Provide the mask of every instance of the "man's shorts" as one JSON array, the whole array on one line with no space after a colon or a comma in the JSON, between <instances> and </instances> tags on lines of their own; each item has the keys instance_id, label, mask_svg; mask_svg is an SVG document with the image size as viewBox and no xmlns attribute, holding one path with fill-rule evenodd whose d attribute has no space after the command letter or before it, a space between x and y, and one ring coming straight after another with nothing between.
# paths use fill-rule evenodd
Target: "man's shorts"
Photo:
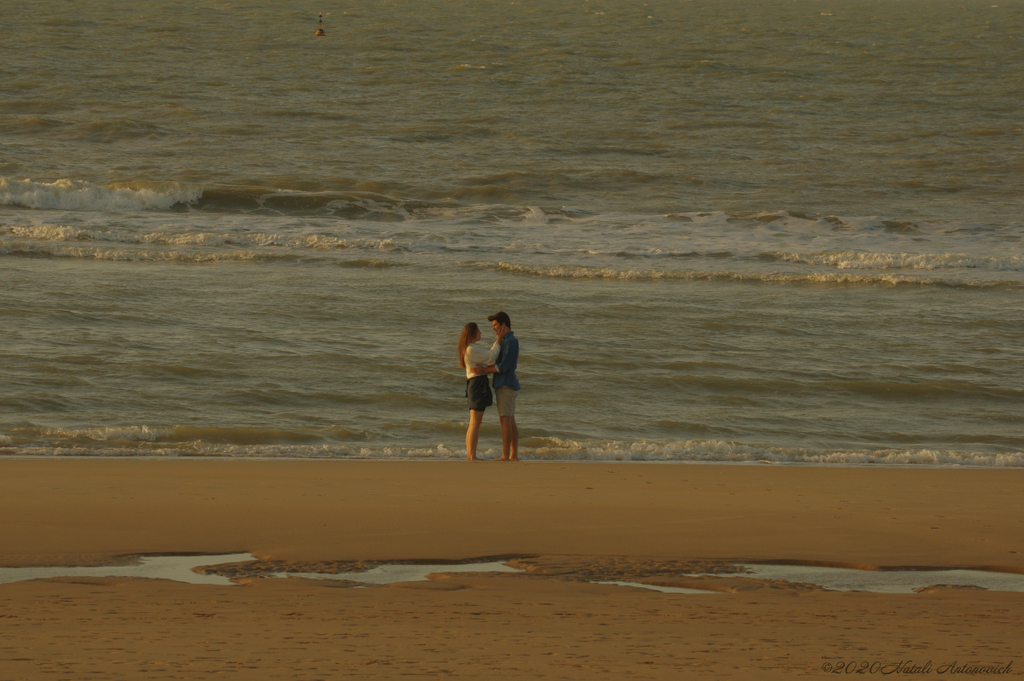
<instances>
[{"instance_id":1,"label":"man's shorts","mask_svg":"<svg viewBox=\"0 0 1024 681\"><path fill-rule=\"evenodd\" d=\"M518 391L508 386L502 386L494 389L496 398L497 412L499 417L514 417L515 411L516 398Z\"/></svg>"}]
</instances>

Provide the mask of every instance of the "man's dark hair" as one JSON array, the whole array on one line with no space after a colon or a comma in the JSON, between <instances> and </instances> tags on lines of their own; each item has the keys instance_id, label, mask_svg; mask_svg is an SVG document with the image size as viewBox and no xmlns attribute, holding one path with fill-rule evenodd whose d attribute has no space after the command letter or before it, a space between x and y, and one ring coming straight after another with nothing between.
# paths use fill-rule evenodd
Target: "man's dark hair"
<instances>
[{"instance_id":1,"label":"man's dark hair","mask_svg":"<svg viewBox=\"0 0 1024 681\"><path fill-rule=\"evenodd\" d=\"M493 322L495 320L511 329L511 323L508 314L502 311L496 313L487 317L487 320Z\"/></svg>"}]
</instances>

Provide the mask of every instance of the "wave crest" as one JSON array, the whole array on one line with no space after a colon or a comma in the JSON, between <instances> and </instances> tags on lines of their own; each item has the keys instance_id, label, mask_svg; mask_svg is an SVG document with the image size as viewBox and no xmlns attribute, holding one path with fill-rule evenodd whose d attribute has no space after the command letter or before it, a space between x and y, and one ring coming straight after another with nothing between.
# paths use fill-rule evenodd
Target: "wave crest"
<instances>
[{"instance_id":1,"label":"wave crest","mask_svg":"<svg viewBox=\"0 0 1024 681\"><path fill-rule=\"evenodd\" d=\"M131 211L167 210L179 204L185 204L197 201L202 197L203 191L201 187L174 182L139 182L98 185L79 180L61 179L51 183L14 179L0 176L0 205L17 206L34 209L47 209L120 212Z\"/></svg>"},{"instance_id":2,"label":"wave crest","mask_svg":"<svg viewBox=\"0 0 1024 681\"><path fill-rule=\"evenodd\" d=\"M473 263L478 266L497 269L511 274L552 278L624 280L637 281L678 280L687 281L715 281L728 280L748 282L817 284L950 286L985 287L1016 284L1018 282L974 282L890 273L861 274L826 272L817 273L743 272L721 270L709 271L655 270L620 269L566 265L538 266L504 262L496 263Z\"/></svg>"}]
</instances>

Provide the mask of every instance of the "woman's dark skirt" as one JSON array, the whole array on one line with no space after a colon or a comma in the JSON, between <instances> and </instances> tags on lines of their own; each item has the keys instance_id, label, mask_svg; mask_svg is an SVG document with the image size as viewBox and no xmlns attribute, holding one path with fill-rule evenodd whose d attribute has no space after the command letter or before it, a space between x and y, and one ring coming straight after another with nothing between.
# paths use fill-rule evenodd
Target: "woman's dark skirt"
<instances>
[{"instance_id":1,"label":"woman's dark skirt","mask_svg":"<svg viewBox=\"0 0 1024 681\"><path fill-rule=\"evenodd\" d=\"M467 380L466 393L469 410L482 411L493 404L493 398L487 375L481 375Z\"/></svg>"}]
</instances>

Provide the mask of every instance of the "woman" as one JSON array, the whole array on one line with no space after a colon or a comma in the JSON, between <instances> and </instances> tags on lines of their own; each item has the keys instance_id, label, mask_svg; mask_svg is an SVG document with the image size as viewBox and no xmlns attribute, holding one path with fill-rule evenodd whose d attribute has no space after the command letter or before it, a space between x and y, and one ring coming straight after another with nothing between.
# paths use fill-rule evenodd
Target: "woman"
<instances>
[{"instance_id":1,"label":"woman","mask_svg":"<svg viewBox=\"0 0 1024 681\"><path fill-rule=\"evenodd\" d=\"M482 367L493 365L500 350L500 346L497 342L488 350L474 344L481 339L482 334L477 324L470 322L464 326L458 344L458 354L460 367L465 368L467 379L466 394L470 411L470 419L466 437L467 460L478 460L476 456L480 427L486 407L491 406L493 398L486 374L476 376L472 371L473 366Z\"/></svg>"}]
</instances>

